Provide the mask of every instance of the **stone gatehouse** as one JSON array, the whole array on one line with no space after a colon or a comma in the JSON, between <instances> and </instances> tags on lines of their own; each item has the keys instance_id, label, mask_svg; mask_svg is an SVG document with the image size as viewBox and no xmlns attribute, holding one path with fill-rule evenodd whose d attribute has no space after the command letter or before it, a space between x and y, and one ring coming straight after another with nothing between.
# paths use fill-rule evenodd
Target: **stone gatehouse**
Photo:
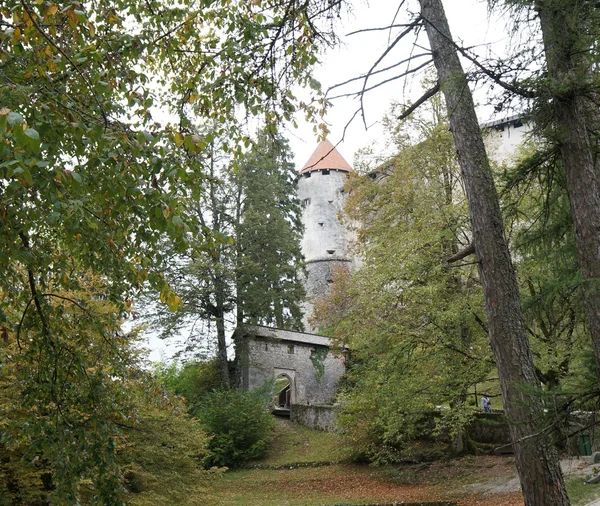
<instances>
[{"instance_id":1,"label":"stone gatehouse","mask_svg":"<svg viewBox=\"0 0 600 506\"><path fill-rule=\"evenodd\" d=\"M319 335L278 329L260 326L246 325L236 329L234 336L237 348L237 354L240 361L239 371L242 388L250 390L262 386L265 382L280 378L288 379L287 390L281 392L281 406L289 406L294 404L307 405L317 405L330 404L335 396L338 383L345 370L343 357L331 351L331 339Z\"/></svg>"}]
</instances>

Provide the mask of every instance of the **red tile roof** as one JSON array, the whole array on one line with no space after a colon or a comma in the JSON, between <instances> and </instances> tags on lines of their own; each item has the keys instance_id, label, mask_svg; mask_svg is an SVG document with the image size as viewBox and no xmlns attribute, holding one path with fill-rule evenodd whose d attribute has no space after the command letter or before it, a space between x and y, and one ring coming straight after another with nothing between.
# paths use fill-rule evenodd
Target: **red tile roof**
<instances>
[{"instance_id":1,"label":"red tile roof","mask_svg":"<svg viewBox=\"0 0 600 506\"><path fill-rule=\"evenodd\" d=\"M352 171L351 167L348 163L337 150L333 144L328 140L326 139L320 143L305 165L300 171L301 174L308 172L325 169L336 169L346 171Z\"/></svg>"}]
</instances>

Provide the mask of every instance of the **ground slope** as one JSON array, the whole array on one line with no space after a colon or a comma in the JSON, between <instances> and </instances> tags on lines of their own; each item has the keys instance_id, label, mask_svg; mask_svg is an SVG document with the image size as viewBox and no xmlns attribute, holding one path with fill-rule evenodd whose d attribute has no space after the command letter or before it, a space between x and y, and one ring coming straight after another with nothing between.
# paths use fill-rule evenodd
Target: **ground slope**
<instances>
[{"instance_id":1,"label":"ground slope","mask_svg":"<svg viewBox=\"0 0 600 506\"><path fill-rule=\"evenodd\" d=\"M351 444L339 435L314 431L292 424L288 421L279 421L274 441L266 458L253 464L252 468L227 472L213 485L212 494L222 506L297 506L411 503L441 501L452 501L461 506L523 506L513 458L491 456L469 457L431 463L381 467L353 464L347 460L351 453ZM589 472L587 460L573 459L566 464L565 471L572 476L567 480L574 506L582 505L600 495L600 486L583 486L583 475Z\"/></svg>"}]
</instances>

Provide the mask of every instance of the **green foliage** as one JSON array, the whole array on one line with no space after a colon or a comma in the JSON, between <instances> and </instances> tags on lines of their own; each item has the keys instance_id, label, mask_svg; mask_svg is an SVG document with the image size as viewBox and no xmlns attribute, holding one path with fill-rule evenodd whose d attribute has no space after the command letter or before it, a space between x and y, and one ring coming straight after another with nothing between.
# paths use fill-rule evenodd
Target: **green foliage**
<instances>
[{"instance_id":1,"label":"green foliage","mask_svg":"<svg viewBox=\"0 0 600 506\"><path fill-rule=\"evenodd\" d=\"M7 333L6 340L0 348L0 400L2 435L0 441L0 496L7 498L8 504L125 504L125 492L130 490L132 472L142 469L137 488L143 488L149 495L176 494L177 489L186 486L184 473L191 477L201 490L208 477L199 470L199 461L205 456L207 439L197 423L191 421L176 400L172 400L138 365L135 335L122 334L114 306L98 296L103 286L94 277L80 281L89 287L87 291L63 292L52 297L53 312L61 315L60 320L47 323L56 348L41 351L39 344L25 333ZM168 493L161 490L164 472L158 467L153 469L148 462L160 460L168 468L181 470L181 481L174 480ZM68 334L68 327L77 324L77 334ZM162 446L168 437L171 454Z\"/></svg>"},{"instance_id":2,"label":"green foliage","mask_svg":"<svg viewBox=\"0 0 600 506\"><path fill-rule=\"evenodd\" d=\"M566 385L580 382L572 375L579 376L584 371L575 364L579 364L590 345L585 330L585 318L581 294L581 275L578 269L570 208L566 188L564 169L555 149L530 143L522 148L511 161L513 166L504 168L501 180L504 188L502 192L505 214L511 225L513 247L518 259L516 263L521 287L521 297L527 329L535 362L537 376L547 389L556 391ZM591 383L580 392L593 390L595 386ZM575 391L569 387L571 394Z\"/></svg>"},{"instance_id":3,"label":"green foliage","mask_svg":"<svg viewBox=\"0 0 600 506\"><path fill-rule=\"evenodd\" d=\"M214 359L206 362L194 361L187 362L179 367L175 361L168 365L160 363L155 365L153 372L158 382L164 385L168 390L185 399L189 409L193 411L200 401L210 392L220 387L219 368L218 360Z\"/></svg>"},{"instance_id":4,"label":"green foliage","mask_svg":"<svg viewBox=\"0 0 600 506\"><path fill-rule=\"evenodd\" d=\"M119 318L142 288L148 286L160 292L160 298L172 311L182 303L164 278L165 242L180 254L194 246L200 250L219 240L183 206L188 197L201 197L205 173L189 159L205 150L224 131L228 137L221 150L241 155L245 134L238 121L240 110L249 116L261 114L268 125L291 116L298 104L291 87L314 84L309 68L316 62L319 18L326 15L319 5L299 3L185 0L181 2L114 0L91 3L7 0L0 8L0 332L12 342L4 358L2 379L19 400L4 418L3 444L25 447L25 458L47 459L54 486L50 501L74 504L82 480L91 480L99 501L118 505L121 487L114 457L114 425L132 421L131 392L121 387L135 360L119 330ZM111 301L116 307L99 318L88 308L95 300ZM82 298L74 293L88 289L84 281L90 273L103 281L94 293ZM203 137L196 135L196 124L219 124L219 128ZM310 114L322 113L328 104L322 99L317 107L305 106Z\"/></svg>"},{"instance_id":5,"label":"green foliage","mask_svg":"<svg viewBox=\"0 0 600 506\"><path fill-rule=\"evenodd\" d=\"M322 347L316 347L313 353L311 353L310 359L316 371L316 376L317 382L321 380L324 374L324 362L329 352L328 348Z\"/></svg>"},{"instance_id":6,"label":"green foliage","mask_svg":"<svg viewBox=\"0 0 600 506\"><path fill-rule=\"evenodd\" d=\"M214 475L218 475L220 470L204 471L202 465L202 461L208 453L208 437L201 429L197 421L187 415L182 405L175 400L170 399L157 406L147 407L139 411L137 424L122 432L125 438L118 450L117 455L122 471L124 485L129 493L127 497L127 504L138 506L162 504L193 505L207 505L216 504L216 498L210 495L210 485Z\"/></svg>"},{"instance_id":7,"label":"green foliage","mask_svg":"<svg viewBox=\"0 0 600 506\"><path fill-rule=\"evenodd\" d=\"M265 127L245 154L234 162L228 157L220 157L216 142L205 153L194 156L194 162L203 167L207 176L205 182L206 193L198 200L191 199L186 202L190 214L195 214L203 227L204 248L190 256L179 257L172 263L166 277L183 300L178 312L169 312L164 307L153 314L153 324L164 338L185 330L198 348L201 343L217 338L217 354L220 360L222 386L228 386L227 349L224 320L235 315L236 321L298 329L302 327L300 304L304 297L304 290L299 276L302 266L300 208L296 197L295 172L288 144L279 134Z\"/></svg>"},{"instance_id":8,"label":"green foliage","mask_svg":"<svg viewBox=\"0 0 600 506\"><path fill-rule=\"evenodd\" d=\"M239 467L249 460L262 457L266 451L267 445L272 435L273 421L269 408L270 398L260 391L216 391L206 396L195 411L203 428L211 438L209 444L210 453L204 460L206 467L216 466Z\"/></svg>"},{"instance_id":9,"label":"green foliage","mask_svg":"<svg viewBox=\"0 0 600 506\"><path fill-rule=\"evenodd\" d=\"M302 230L300 205L296 195L296 173L288 143L278 132L266 128L258 133L257 141L241 161L235 176L236 183L242 196L239 221L236 226L236 243L237 253L236 276L237 303L240 307L237 317L247 323L269 325L298 330L302 329L302 316L300 305L306 295L299 277L303 260L300 245Z\"/></svg>"},{"instance_id":10,"label":"green foliage","mask_svg":"<svg viewBox=\"0 0 600 506\"><path fill-rule=\"evenodd\" d=\"M467 261L460 265L448 265L447 260L466 244L469 236L469 222L465 199L458 177L458 170L452 139L445 122L430 123L416 118L401 125L395 133L399 154L372 173L376 178L358 176L351 179L347 210L351 220L360 224L357 230L359 252L363 254L363 264L354 274L340 269L335 276L330 297L316 305L318 323L330 329L331 335L352 350L345 393L340 396L345 408L340 420L355 440L358 451L380 462L391 462L414 450L414 441L432 434L435 427L433 414L437 406L452 407L442 414L439 422L452 432L459 432L468 418L467 393L472 386L486 377L493 365L485 329L481 290L475 265Z\"/></svg>"}]
</instances>

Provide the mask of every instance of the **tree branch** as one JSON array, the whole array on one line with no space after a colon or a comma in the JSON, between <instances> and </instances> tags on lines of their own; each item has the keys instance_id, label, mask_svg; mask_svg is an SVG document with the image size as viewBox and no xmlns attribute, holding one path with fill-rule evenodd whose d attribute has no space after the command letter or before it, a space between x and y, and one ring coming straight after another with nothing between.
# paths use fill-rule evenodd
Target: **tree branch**
<instances>
[{"instance_id":1,"label":"tree branch","mask_svg":"<svg viewBox=\"0 0 600 506\"><path fill-rule=\"evenodd\" d=\"M43 38L57 50L71 65L83 80L90 92L99 108L105 124L105 128L109 126L108 118L93 87L87 78L78 66L73 61L65 51L60 48L57 44L42 28L37 22L34 17L34 14L31 9L25 1L21 0L21 4L27 13L32 23Z\"/></svg>"},{"instance_id":2,"label":"tree branch","mask_svg":"<svg viewBox=\"0 0 600 506\"><path fill-rule=\"evenodd\" d=\"M438 81L435 86L426 91L419 99L406 109L404 111L398 118L400 120L404 120L413 112L425 102L432 97L437 94L440 90L440 85Z\"/></svg>"},{"instance_id":3,"label":"tree branch","mask_svg":"<svg viewBox=\"0 0 600 506\"><path fill-rule=\"evenodd\" d=\"M457 253L446 260L447 263L453 263L457 261L461 260L466 257L475 253L475 249L474 244L470 244L467 246L462 250Z\"/></svg>"}]
</instances>

